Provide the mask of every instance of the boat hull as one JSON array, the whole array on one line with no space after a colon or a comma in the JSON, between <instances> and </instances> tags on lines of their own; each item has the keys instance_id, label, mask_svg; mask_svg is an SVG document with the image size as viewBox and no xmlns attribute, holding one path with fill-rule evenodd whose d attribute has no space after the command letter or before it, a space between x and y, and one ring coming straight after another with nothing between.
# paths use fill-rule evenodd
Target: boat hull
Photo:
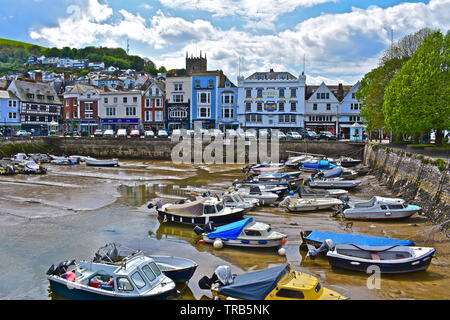
<instances>
[{"instance_id":1,"label":"boat hull","mask_svg":"<svg viewBox=\"0 0 450 320\"><path fill-rule=\"evenodd\" d=\"M245 247L258 248L267 248L282 247L282 238L278 239L262 239L258 240L238 239L230 239L216 238L212 239L205 235L203 239L205 243L213 244L216 239L220 239L225 246Z\"/></svg>"},{"instance_id":2,"label":"boat hull","mask_svg":"<svg viewBox=\"0 0 450 320\"><path fill-rule=\"evenodd\" d=\"M410 217L419 211L397 211L393 210L388 212L384 211L362 212L350 212L345 209L343 214L346 219L353 220L387 220L404 219Z\"/></svg>"},{"instance_id":3,"label":"boat hull","mask_svg":"<svg viewBox=\"0 0 450 320\"><path fill-rule=\"evenodd\" d=\"M195 272L198 266L198 264L191 260L182 258L162 256L151 256L152 260L153 259L164 274L171 279L176 283L184 283L190 280Z\"/></svg>"},{"instance_id":4,"label":"boat hull","mask_svg":"<svg viewBox=\"0 0 450 320\"><path fill-rule=\"evenodd\" d=\"M321 205L303 206L288 206L288 210L291 212L306 212L310 211L323 210L331 208L337 204L326 205L324 204L325 205Z\"/></svg>"},{"instance_id":5,"label":"boat hull","mask_svg":"<svg viewBox=\"0 0 450 320\"><path fill-rule=\"evenodd\" d=\"M181 216L173 214L158 210L158 218L163 222L171 222L189 225L204 225L210 222L212 222L217 225L226 224L237 221L242 220L244 214L243 210L232 213L225 215L213 215L207 216L189 217Z\"/></svg>"},{"instance_id":6,"label":"boat hull","mask_svg":"<svg viewBox=\"0 0 450 320\"><path fill-rule=\"evenodd\" d=\"M64 283L59 282L49 279L51 291L55 294L63 297L75 300L164 300L174 292L173 289L158 295L148 296L137 296L121 297L113 295L104 295L89 291L72 287Z\"/></svg>"},{"instance_id":7,"label":"boat hull","mask_svg":"<svg viewBox=\"0 0 450 320\"><path fill-rule=\"evenodd\" d=\"M436 251L432 251L432 252L424 256L419 257L416 259L410 260L403 262L393 262L391 261L387 262L369 260L363 261L356 261L352 259L330 256L327 255L330 265L334 268L344 269L349 270L367 273L368 270L374 266L378 267L382 274L387 274L408 273L412 272L425 271L429 266L431 262L433 253Z\"/></svg>"},{"instance_id":8,"label":"boat hull","mask_svg":"<svg viewBox=\"0 0 450 320\"><path fill-rule=\"evenodd\" d=\"M118 161L98 161L86 160L86 166L106 167L112 167L119 166Z\"/></svg>"}]
</instances>

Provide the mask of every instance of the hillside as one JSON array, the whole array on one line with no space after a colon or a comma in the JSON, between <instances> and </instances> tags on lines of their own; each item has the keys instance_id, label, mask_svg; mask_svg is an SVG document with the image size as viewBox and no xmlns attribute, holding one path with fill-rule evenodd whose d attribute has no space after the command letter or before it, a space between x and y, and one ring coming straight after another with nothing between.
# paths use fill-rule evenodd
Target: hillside
<instances>
[{"instance_id":1,"label":"hillside","mask_svg":"<svg viewBox=\"0 0 450 320\"><path fill-rule=\"evenodd\" d=\"M65 47L61 49L54 47L48 48L32 44L18 41L0 38L0 74L4 74L10 72L25 72L29 69L24 66L29 56L34 55L43 55L47 57L65 57L73 59L89 59L90 62L104 62L106 67L113 66L122 69L134 69L138 71L144 71L149 73L155 75L159 72L166 72L164 67L157 68L155 64L149 59L144 59L135 55L128 55L124 49L120 48L94 47L90 46L81 49ZM44 66L42 69L46 69ZM57 71L53 68L52 70Z\"/></svg>"}]
</instances>

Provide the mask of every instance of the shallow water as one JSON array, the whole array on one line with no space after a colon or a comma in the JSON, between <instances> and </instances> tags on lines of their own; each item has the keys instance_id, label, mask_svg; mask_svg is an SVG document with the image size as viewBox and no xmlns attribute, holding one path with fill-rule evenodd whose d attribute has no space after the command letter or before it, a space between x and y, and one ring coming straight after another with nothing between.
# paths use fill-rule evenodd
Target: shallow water
<instances>
[{"instance_id":1,"label":"shallow water","mask_svg":"<svg viewBox=\"0 0 450 320\"><path fill-rule=\"evenodd\" d=\"M329 211L294 214L287 213L284 208L260 207L246 214L259 221L270 223L273 229L287 234L286 256L279 256L275 250L266 250L227 248L216 250L212 246L199 244L199 239L189 227L158 222L156 212L148 209L146 204L157 197L166 202L173 202L185 197L192 191L210 191L219 193L235 179L242 178L241 165L227 166L200 166L174 165L166 161L124 161L120 168L99 168L87 167L83 164L71 167L46 165L49 174L40 176L26 176L0 177L0 272L0 299L54 299L61 298L50 294L45 273L51 264L70 259L91 259L98 248L112 242L158 255L172 255L184 257L197 261L199 267L187 286L177 286L181 293L180 299L204 299L210 297L210 292L198 288L198 280L205 275L210 276L217 265L230 264L233 274L261 269L288 262L293 269L311 274L319 278L323 285L354 299L448 299L450 286L449 273L449 240L438 233L431 233L435 228L419 216L396 222L369 222L355 221L351 223L331 216ZM325 259L310 260L305 258L305 252L299 251L300 229L356 233L413 240L419 246L434 246L438 251L428 271L413 274L382 276L380 289L369 289L366 285L369 275L331 269ZM375 195L393 196L383 187L377 184L373 176L363 177L362 187L351 195L365 200Z\"/></svg>"}]
</instances>

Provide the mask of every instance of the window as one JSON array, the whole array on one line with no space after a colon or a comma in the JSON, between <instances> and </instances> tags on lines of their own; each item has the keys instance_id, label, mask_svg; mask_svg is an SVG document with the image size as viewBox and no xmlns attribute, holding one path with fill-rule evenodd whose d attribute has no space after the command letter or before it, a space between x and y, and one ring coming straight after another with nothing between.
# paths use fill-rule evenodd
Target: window
<instances>
[{"instance_id":1,"label":"window","mask_svg":"<svg viewBox=\"0 0 450 320\"><path fill-rule=\"evenodd\" d=\"M93 114L91 113L85 113L85 118L88 119L93 119Z\"/></svg>"},{"instance_id":2,"label":"window","mask_svg":"<svg viewBox=\"0 0 450 320\"><path fill-rule=\"evenodd\" d=\"M138 289L145 287L146 283L144 279L142 277L139 272L136 271L131 277L131 279Z\"/></svg>"},{"instance_id":3,"label":"window","mask_svg":"<svg viewBox=\"0 0 450 320\"><path fill-rule=\"evenodd\" d=\"M329 111L331 110L331 104L327 104L326 106L326 110Z\"/></svg>"},{"instance_id":4,"label":"window","mask_svg":"<svg viewBox=\"0 0 450 320\"><path fill-rule=\"evenodd\" d=\"M326 99L329 99L329 93L326 93Z\"/></svg>"},{"instance_id":5,"label":"window","mask_svg":"<svg viewBox=\"0 0 450 320\"><path fill-rule=\"evenodd\" d=\"M17 119L17 113L15 112L9 112L8 114L8 118L11 119Z\"/></svg>"},{"instance_id":6,"label":"window","mask_svg":"<svg viewBox=\"0 0 450 320\"><path fill-rule=\"evenodd\" d=\"M116 114L116 108L112 107L107 107L106 110L106 116L115 116Z\"/></svg>"},{"instance_id":7,"label":"window","mask_svg":"<svg viewBox=\"0 0 450 320\"><path fill-rule=\"evenodd\" d=\"M137 99L139 99L137 97L133 97L133 103L137 103Z\"/></svg>"},{"instance_id":8,"label":"window","mask_svg":"<svg viewBox=\"0 0 450 320\"><path fill-rule=\"evenodd\" d=\"M200 118L209 118L210 116L210 107L199 107L198 109L198 113L197 117Z\"/></svg>"},{"instance_id":9,"label":"window","mask_svg":"<svg viewBox=\"0 0 450 320\"><path fill-rule=\"evenodd\" d=\"M66 104L64 105L69 106L69 100L66 100ZM104 102L107 103L107 102L108 101ZM106 97L105 99L107 100ZM353 105L352 106L353 108Z\"/></svg>"},{"instance_id":10,"label":"window","mask_svg":"<svg viewBox=\"0 0 450 320\"><path fill-rule=\"evenodd\" d=\"M229 105L234 103L234 95L232 94L224 94L222 97L222 104L226 104Z\"/></svg>"},{"instance_id":11,"label":"window","mask_svg":"<svg viewBox=\"0 0 450 320\"><path fill-rule=\"evenodd\" d=\"M116 97L113 98L113 103L117 103L118 102L118 98Z\"/></svg>"},{"instance_id":12,"label":"window","mask_svg":"<svg viewBox=\"0 0 450 320\"><path fill-rule=\"evenodd\" d=\"M257 96L258 98L262 98L262 89L257 89Z\"/></svg>"},{"instance_id":13,"label":"window","mask_svg":"<svg viewBox=\"0 0 450 320\"><path fill-rule=\"evenodd\" d=\"M66 112L66 119L69 119L70 117L70 112Z\"/></svg>"},{"instance_id":14,"label":"window","mask_svg":"<svg viewBox=\"0 0 450 320\"><path fill-rule=\"evenodd\" d=\"M54 101L54 97L52 96L47 96L47 99L50 101Z\"/></svg>"},{"instance_id":15,"label":"window","mask_svg":"<svg viewBox=\"0 0 450 320\"><path fill-rule=\"evenodd\" d=\"M295 115L291 115L291 121L289 122L293 123L296 123L296 116Z\"/></svg>"},{"instance_id":16,"label":"window","mask_svg":"<svg viewBox=\"0 0 450 320\"><path fill-rule=\"evenodd\" d=\"M198 103L203 104L210 104L210 99L211 93L209 92L199 92L198 95Z\"/></svg>"},{"instance_id":17,"label":"window","mask_svg":"<svg viewBox=\"0 0 450 320\"><path fill-rule=\"evenodd\" d=\"M296 111L296 102L291 102L291 111Z\"/></svg>"},{"instance_id":18,"label":"window","mask_svg":"<svg viewBox=\"0 0 450 320\"><path fill-rule=\"evenodd\" d=\"M200 80L195 80L195 88L200 88Z\"/></svg>"},{"instance_id":19,"label":"window","mask_svg":"<svg viewBox=\"0 0 450 320\"><path fill-rule=\"evenodd\" d=\"M302 291L282 288L276 294L277 298L278 297L293 299L304 299L304 295Z\"/></svg>"},{"instance_id":20,"label":"window","mask_svg":"<svg viewBox=\"0 0 450 320\"><path fill-rule=\"evenodd\" d=\"M153 273L158 277L160 274L161 276L161 271L157 265L153 262L149 263L149 265Z\"/></svg>"},{"instance_id":21,"label":"window","mask_svg":"<svg viewBox=\"0 0 450 320\"><path fill-rule=\"evenodd\" d=\"M127 97L123 97L123 103L127 103Z\"/></svg>"},{"instance_id":22,"label":"window","mask_svg":"<svg viewBox=\"0 0 450 320\"><path fill-rule=\"evenodd\" d=\"M105 97L104 99L104 103L106 103L107 105L108 101L108 98Z\"/></svg>"},{"instance_id":23,"label":"window","mask_svg":"<svg viewBox=\"0 0 450 320\"><path fill-rule=\"evenodd\" d=\"M150 111L145 111L145 121L153 121L152 112Z\"/></svg>"},{"instance_id":24,"label":"window","mask_svg":"<svg viewBox=\"0 0 450 320\"><path fill-rule=\"evenodd\" d=\"M91 102L89 103L85 103L85 111L93 111L93 105L92 107L93 103Z\"/></svg>"},{"instance_id":25,"label":"window","mask_svg":"<svg viewBox=\"0 0 450 320\"><path fill-rule=\"evenodd\" d=\"M262 112L262 102L257 102L257 111Z\"/></svg>"},{"instance_id":26,"label":"window","mask_svg":"<svg viewBox=\"0 0 450 320\"><path fill-rule=\"evenodd\" d=\"M155 121L160 121L164 120L162 118L162 111L156 111L155 114Z\"/></svg>"},{"instance_id":27,"label":"window","mask_svg":"<svg viewBox=\"0 0 450 320\"><path fill-rule=\"evenodd\" d=\"M251 103L247 102L249 103L246 103L246 109L244 110L248 111L251 111Z\"/></svg>"},{"instance_id":28,"label":"window","mask_svg":"<svg viewBox=\"0 0 450 320\"><path fill-rule=\"evenodd\" d=\"M27 94L27 98L34 99L34 94Z\"/></svg>"},{"instance_id":29,"label":"window","mask_svg":"<svg viewBox=\"0 0 450 320\"><path fill-rule=\"evenodd\" d=\"M285 96L284 93L284 88L279 88L279 97L284 97Z\"/></svg>"},{"instance_id":30,"label":"window","mask_svg":"<svg viewBox=\"0 0 450 320\"><path fill-rule=\"evenodd\" d=\"M296 92L298 91L294 88L292 88L291 91L291 97L296 97Z\"/></svg>"},{"instance_id":31,"label":"window","mask_svg":"<svg viewBox=\"0 0 450 320\"><path fill-rule=\"evenodd\" d=\"M316 111L317 111L317 104L313 104L313 110Z\"/></svg>"},{"instance_id":32,"label":"window","mask_svg":"<svg viewBox=\"0 0 450 320\"><path fill-rule=\"evenodd\" d=\"M173 97L173 102L183 102L184 97L183 94L174 94Z\"/></svg>"},{"instance_id":33,"label":"window","mask_svg":"<svg viewBox=\"0 0 450 320\"><path fill-rule=\"evenodd\" d=\"M279 115L279 123L283 123L284 121L284 116L283 115Z\"/></svg>"},{"instance_id":34,"label":"window","mask_svg":"<svg viewBox=\"0 0 450 320\"><path fill-rule=\"evenodd\" d=\"M246 98L251 98L251 89L246 89Z\"/></svg>"},{"instance_id":35,"label":"window","mask_svg":"<svg viewBox=\"0 0 450 320\"><path fill-rule=\"evenodd\" d=\"M172 118L186 118L187 116L187 111L172 110L171 112L170 110L169 116Z\"/></svg>"},{"instance_id":36,"label":"window","mask_svg":"<svg viewBox=\"0 0 450 320\"><path fill-rule=\"evenodd\" d=\"M175 83L174 86L174 91L181 91L183 90L182 85L182 83Z\"/></svg>"},{"instance_id":37,"label":"window","mask_svg":"<svg viewBox=\"0 0 450 320\"><path fill-rule=\"evenodd\" d=\"M156 277L156 276L152 271L148 265L145 265L142 269L142 270L147 278L151 281L153 281Z\"/></svg>"},{"instance_id":38,"label":"window","mask_svg":"<svg viewBox=\"0 0 450 320\"><path fill-rule=\"evenodd\" d=\"M284 103L283 102L279 102L279 111L283 112L284 110Z\"/></svg>"},{"instance_id":39,"label":"window","mask_svg":"<svg viewBox=\"0 0 450 320\"><path fill-rule=\"evenodd\" d=\"M37 99L43 101L44 99L44 95L37 95Z\"/></svg>"},{"instance_id":40,"label":"window","mask_svg":"<svg viewBox=\"0 0 450 320\"><path fill-rule=\"evenodd\" d=\"M316 99L321 99L320 93L317 93L316 95Z\"/></svg>"},{"instance_id":41,"label":"window","mask_svg":"<svg viewBox=\"0 0 450 320\"><path fill-rule=\"evenodd\" d=\"M208 80L208 86L209 88L213 88L214 86L214 81L212 80Z\"/></svg>"},{"instance_id":42,"label":"window","mask_svg":"<svg viewBox=\"0 0 450 320\"><path fill-rule=\"evenodd\" d=\"M233 119L234 117L234 109L232 108L224 108L223 111L223 118L226 119Z\"/></svg>"},{"instance_id":43,"label":"window","mask_svg":"<svg viewBox=\"0 0 450 320\"><path fill-rule=\"evenodd\" d=\"M355 93L352 93L352 99L355 99L356 98Z\"/></svg>"},{"instance_id":44,"label":"window","mask_svg":"<svg viewBox=\"0 0 450 320\"><path fill-rule=\"evenodd\" d=\"M150 107L150 99L146 99L145 101L145 105L146 107Z\"/></svg>"},{"instance_id":45,"label":"window","mask_svg":"<svg viewBox=\"0 0 450 320\"><path fill-rule=\"evenodd\" d=\"M87 98L90 99L91 98L91 94L87 94Z\"/></svg>"},{"instance_id":46,"label":"window","mask_svg":"<svg viewBox=\"0 0 450 320\"><path fill-rule=\"evenodd\" d=\"M262 122L262 115L256 115L256 121L260 123Z\"/></svg>"},{"instance_id":47,"label":"window","mask_svg":"<svg viewBox=\"0 0 450 320\"><path fill-rule=\"evenodd\" d=\"M259 231L255 230L245 230L245 234L248 236L261 236L261 233Z\"/></svg>"},{"instance_id":48,"label":"window","mask_svg":"<svg viewBox=\"0 0 450 320\"><path fill-rule=\"evenodd\" d=\"M127 278L123 277L119 277L117 280L117 287L119 291L133 291L134 289L133 287Z\"/></svg>"},{"instance_id":49,"label":"window","mask_svg":"<svg viewBox=\"0 0 450 320\"><path fill-rule=\"evenodd\" d=\"M136 116L136 108L134 107L126 107L126 116Z\"/></svg>"},{"instance_id":50,"label":"window","mask_svg":"<svg viewBox=\"0 0 450 320\"><path fill-rule=\"evenodd\" d=\"M77 118L77 114L78 115L76 110L75 112L74 110L73 114L73 118Z\"/></svg>"}]
</instances>

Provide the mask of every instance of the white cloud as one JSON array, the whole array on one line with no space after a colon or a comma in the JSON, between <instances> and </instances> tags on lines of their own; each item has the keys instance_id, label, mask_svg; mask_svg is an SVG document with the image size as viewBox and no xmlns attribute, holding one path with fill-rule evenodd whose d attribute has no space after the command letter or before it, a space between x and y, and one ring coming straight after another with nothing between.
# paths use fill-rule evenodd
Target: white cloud
<instances>
[{"instance_id":1,"label":"white cloud","mask_svg":"<svg viewBox=\"0 0 450 320\"><path fill-rule=\"evenodd\" d=\"M399 39L424 27L440 29L446 32L450 26L448 14L450 7L450 0L431 0L428 4L420 3L405 3L383 9L374 5L366 9L353 8L350 12L335 14L324 14L298 23L295 27L276 33L263 35L233 28L225 30L215 26L210 21L199 19L189 21L180 17L175 17L165 14L160 9L150 20L122 9L115 13L109 6L100 4L97 0L83 0L87 5L85 9L79 11L79 16L59 19L58 27L35 29L29 35L34 39L42 39L60 47L66 45L77 47L95 43L105 44L106 39L112 43L123 42L124 37L147 44L152 54L148 54L157 65L163 65L167 68L184 68L185 52L195 53L201 50L207 53L209 70L221 69L232 79L236 79L238 71L238 57L241 57L241 73L247 76L254 72L272 69L288 71L295 75L299 74L303 67L303 57L306 56L306 73L311 80L323 78L341 80L345 83L353 83L376 65L382 51L390 45L390 28L394 29L395 38ZM211 6L219 2L211 1ZM113 15L117 19L110 19Z\"/></svg>"}]
</instances>

